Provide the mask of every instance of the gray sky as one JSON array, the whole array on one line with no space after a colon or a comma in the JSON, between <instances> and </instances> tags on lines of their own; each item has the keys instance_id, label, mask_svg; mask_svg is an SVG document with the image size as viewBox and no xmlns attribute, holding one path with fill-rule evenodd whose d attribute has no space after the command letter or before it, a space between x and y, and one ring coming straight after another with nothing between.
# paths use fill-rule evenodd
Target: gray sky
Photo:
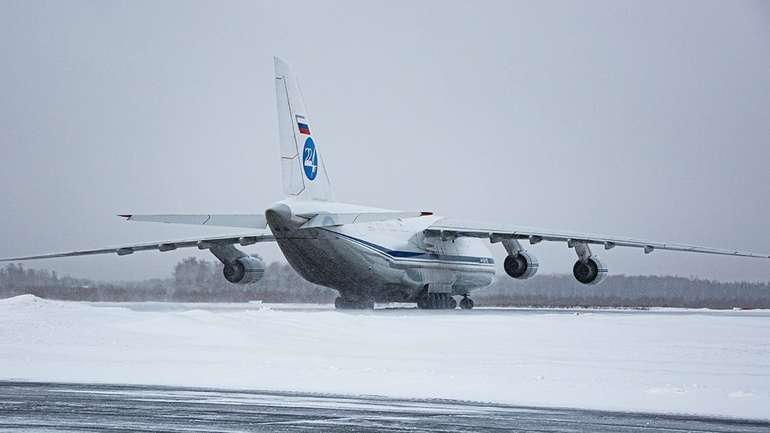
<instances>
[{"instance_id":1,"label":"gray sky","mask_svg":"<svg viewBox=\"0 0 770 433\"><path fill-rule=\"evenodd\" d=\"M770 252L770 3L761 1L707 2L388 2L0 1L0 193L0 256L97 247L235 231L123 222L115 213L260 212L281 196L272 55L284 57L299 76L314 128L339 200L396 209L427 210L454 217ZM659 252L649 255L618 248L603 255L612 273L658 273L721 279L770 280L768 261ZM113 279L134 279L168 275L174 262L190 254L211 257L208 253L182 249L176 252L77 258L28 263L79 276ZM560 243L530 248L541 260L541 272L570 272L575 254ZM282 258L275 245L248 247L269 259Z\"/></svg>"}]
</instances>

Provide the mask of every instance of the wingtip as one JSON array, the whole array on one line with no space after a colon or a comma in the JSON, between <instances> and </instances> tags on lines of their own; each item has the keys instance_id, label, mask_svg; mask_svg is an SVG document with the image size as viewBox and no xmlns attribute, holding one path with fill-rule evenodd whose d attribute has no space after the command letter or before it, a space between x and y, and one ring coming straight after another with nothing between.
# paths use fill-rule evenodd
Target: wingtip
<instances>
[{"instance_id":1,"label":"wingtip","mask_svg":"<svg viewBox=\"0 0 770 433\"><path fill-rule=\"evenodd\" d=\"M130 219L132 216L132 214L119 214L118 216L122 218Z\"/></svg>"},{"instance_id":2,"label":"wingtip","mask_svg":"<svg viewBox=\"0 0 770 433\"><path fill-rule=\"evenodd\" d=\"M289 66L287 62L278 56L274 56L274 68L276 77L281 77L289 75Z\"/></svg>"},{"instance_id":3,"label":"wingtip","mask_svg":"<svg viewBox=\"0 0 770 433\"><path fill-rule=\"evenodd\" d=\"M433 212L429 211L422 211L421 214L421 216L432 216L433 214Z\"/></svg>"}]
</instances>

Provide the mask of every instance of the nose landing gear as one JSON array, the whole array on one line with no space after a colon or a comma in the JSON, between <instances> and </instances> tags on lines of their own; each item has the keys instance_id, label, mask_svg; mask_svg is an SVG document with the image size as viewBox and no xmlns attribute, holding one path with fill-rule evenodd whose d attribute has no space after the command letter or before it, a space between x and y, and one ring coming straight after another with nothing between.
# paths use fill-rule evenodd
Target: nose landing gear
<instances>
[{"instance_id":1,"label":"nose landing gear","mask_svg":"<svg viewBox=\"0 0 770 433\"><path fill-rule=\"evenodd\" d=\"M474 303L472 299L467 296L469 295L465 294L459 304L462 309L471 309L474 307Z\"/></svg>"}]
</instances>

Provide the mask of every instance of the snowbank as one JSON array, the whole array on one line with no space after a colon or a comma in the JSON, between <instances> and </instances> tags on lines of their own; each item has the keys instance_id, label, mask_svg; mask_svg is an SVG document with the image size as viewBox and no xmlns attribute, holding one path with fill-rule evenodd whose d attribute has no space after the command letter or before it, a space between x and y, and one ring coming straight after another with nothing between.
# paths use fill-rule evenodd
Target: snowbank
<instances>
[{"instance_id":1,"label":"snowbank","mask_svg":"<svg viewBox=\"0 0 770 433\"><path fill-rule=\"evenodd\" d=\"M48 301L28 295L0 301L0 379L157 384L384 395L402 397L433 397L533 405L683 413L770 419L770 313L699 313L621 312L537 312L520 310L427 312L414 310L347 312L308 309L279 311L263 304L224 306L191 305L187 308L127 308L116 303L102 308L87 303Z\"/></svg>"}]
</instances>

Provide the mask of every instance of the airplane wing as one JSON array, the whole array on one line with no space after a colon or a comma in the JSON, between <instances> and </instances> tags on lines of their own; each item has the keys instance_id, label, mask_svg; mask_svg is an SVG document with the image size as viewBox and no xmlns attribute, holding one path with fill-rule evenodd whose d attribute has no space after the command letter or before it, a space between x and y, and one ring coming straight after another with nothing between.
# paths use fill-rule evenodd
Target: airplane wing
<instances>
[{"instance_id":1,"label":"airplane wing","mask_svg":"<svg viewBox=\"0 0 770 433\"><path fill-rule=\"evenodd\" d=\"M20 261L90 255L115 253L120 256L131 254L137 251L157 250L162 252L174 250L180 248L185 248L196 247L202 250L221 245L228 245L237 244L245 246L260 242L265 242L274 241L272 234L244 234L238 235L202 238L172 241L163 241L146 243L116 247L88 250L46 254L31 256L8 258L0 258L0 262Z\"/></svg>"},{"instance_id":2,"label":"airplane wing","mask_svg":"<svg viewBox=\"0 0 770 433\"><path fill-rule=\"evenodd\" d=\"M175 224L200 225L208 226L231 227L262 229L266 228L267 224L264 214L157 214L125 214L119 216L125 218L129 221L149 222Z\"/></svg>"},{"instance_id":3,"label":"airplane wing","mask_svg":"<svg viewBox=\"0 0 770 433\"><path fill-rule=\"evenodd\" d=\"M647 254L655 250L664 250L758 258L769 259L770 255L682 244L656 242L613 236L590 234L516 226L444 218L436 222L423 231L426 236L436 236L446 239L461 237L487 238L494 241L505 239L528 240L532 245L544 241L566 242L569 247L579 244L591 244L602 245L606 250L618 246L640 248Z\"/></svg>"}]
</instances>

